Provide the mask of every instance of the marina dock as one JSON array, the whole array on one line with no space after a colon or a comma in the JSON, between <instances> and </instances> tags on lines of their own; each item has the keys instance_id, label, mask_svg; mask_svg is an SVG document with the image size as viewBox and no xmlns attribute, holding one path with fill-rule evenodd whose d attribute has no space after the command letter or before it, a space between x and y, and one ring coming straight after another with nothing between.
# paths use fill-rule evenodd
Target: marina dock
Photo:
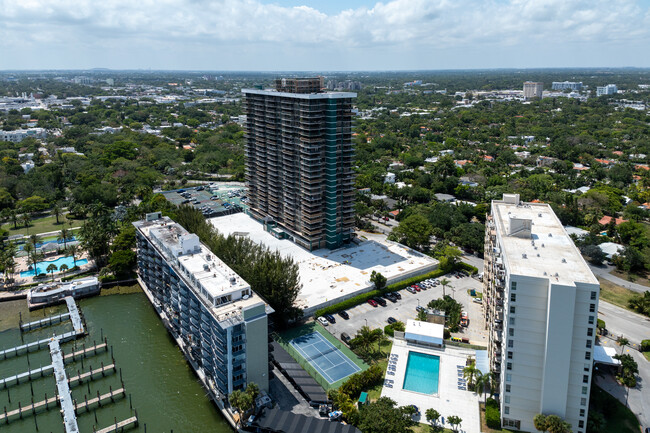
<instances>
[{"instance_id":1,"label":"marina dock","mask_svg":"<svg viewBox=\"0 0 650 433\"><path fill-rule=\"evenodd\" d=\"M62 322L70 317L70 312L65 313L47 318L23 324L20 325L21 332L24 332L43 327L54 325Z\"/></svg>"},{"instance_id":2,"label":"marina dock","mask_svg":"<svg viewBox=\"0 0 650 433\"><path fill-rule=\"evenodd\" d=\"M54 372L61 411L63 415L63 422L65 427L66 433L79 433L79 428L77 422L74 402L73 402L69 386L59 342L56 338L50 342L49 346L54 368Z\"/></svg>"},{"instance_id":3,"label":"marina dock","mask_svg":"<svg viewBox=\"0 0 650 433\"><path fill-rule=\"evenodd\" d=\"M94 433L109 433L116 432L121 429L123 432L123 429L131 426L136 427L138 424L138 420L137 415L129 418L102 429L100 430L94 430Z\"/></svg>"}]
</instances>

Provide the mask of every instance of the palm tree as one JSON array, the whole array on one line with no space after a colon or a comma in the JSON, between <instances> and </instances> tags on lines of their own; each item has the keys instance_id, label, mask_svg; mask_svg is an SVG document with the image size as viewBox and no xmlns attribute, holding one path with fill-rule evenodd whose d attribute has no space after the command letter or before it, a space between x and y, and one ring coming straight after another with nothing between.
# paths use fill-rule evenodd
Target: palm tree
<instances>
[{"instance_id":1,"label":"palm tree","mask_svg":"<svg viewBox=\"0 0 650 433\"><path fill-rule=\"evenodd\" d=\"M39 243L41 242L40 236L37 234L33 234L29 236L29 242L31 242L34 247L37 248Z\"/></svg>"},{"instance_id":2,"label":"palm tree","mask_svg":"<svg viewBox=\"0 0 650 433\"><path fill-rule=\"evenodd\" d=\"M355 343L363 352L367 352L371 346L373 342L374 338L372 330L367 326L362 326L357 332L355 339Z\"/></svg>"},{"instance_id":3,"label":"palm tree","mask_svg":"<svg viewBox=\"0 0 650 433\"><path fill-rule=\"evenodd\" d=\"M46 270L47 272L51 273L52 280L53 282L53 274L58 268L55 264L51 263L52 264L49 264Z\"/></svg>"},{"instance_id":4,"label":"palm tree","mask_svg":"<svg viewBox=\"0 0 650 433\"><path fill-rule=\"evenodd\" d=\"M73 267L76 267L76 257L80 252L79 247L76 245L72 245L68 248L68 252L73 258Z\"/></svg>"},{"instance_id":5,"label":"palm tree","mask_svg":"<svg viewBox=\"0 0 650 433\"><path fill-rule=\"evenodd\" d=\"M487 390L491 383L491 379L490 374L479 374L475 381L476 382L475 391L476 395L482 393L486 403L487 397Z\"/></svg>"},{"instance_id":6,"label":"palm tree","mask_svg":"<svg viewBox=\"0 0 650 433\"><path fill-rule=\"evenodd\" d=\"M67 240L70 236L70 230L65 228L62 228L57 238L58 241L62 241L64 244L64 249L67 249Z\"/></svg>"},{"instance_id":7,"label":"palm tree","mask_svg":"<svg viewBox=\"0 0 650 433\"><path fill-rule=\"evenodd\" d=\"M438 419L440 418L440 413L436 410L432 408L428 409L427 409L425 413L427 421L432 424L433 427L437 426Z\"/></svg>"},{"instance_id":8,"label":"palm tree","mask_svg":"<svg viewBox=\"0 0 650 433\"><path fill-rule=\"evenodd\" d=\"M23 223L24 227L28 227L31 221L31 217L28 213L24 212L20 217L20 221Z\"/></svg>"},{"instance_id":9,"label":"palm tree","mask_svg":"<svg viewBox=\"0 0 650 433\"><path fill-rule=\"evenodd\" d=\"M539 414L534 415L533 422L535 429L541 432L546 432L547 428L546 417L544 414L539 413Z\"/></svg>"},{"instance_id":10,"label":"palm tree","mask_svg":"<svg viewBox=\"0 0 650 433\"><path fill-rule=\"evenodd\" d=\"M378 349L380 355L382 354L382 350L381 348L382 344L389 341L389 339L387 335L382 331L380 334L378 332L376 338Z\"/></svg>"},{"instance_id":11,"label":"palm tree","mask_svg":"<svg viewBox=\"0 0 650 433\"><path fill-rule=\"evenodd\" d=\"M54 215L56 219L56 224L60 224L59 219L62 213L60 206L57 203L52 209L51 213L52 213L53 217Z\"/></svg>"},{"instance_id":12,"label":"palm tree","mask_svg":"<svg viewBox=\"0 0 650 433\"><path fill-rule=\"evenodd\" d=\"M59 269L62 273L63 275L63 277L65 277L65 273L68 269L68 267L65 263L64 264L63 263Z\"/></svg>"},{"instance_id":13,"label":"palm tree","mask_svg":"<svg viewBox=\"0 0 650 433\"><path fill-rule=\"evenodd\" d=\"M623 336L622 336L618 338L617 342L621 347L621 354L623 353L624 347L628 345L629 344L629 340Z\"/></svg>"},{"instance_id":14,"label":"palm tree","mask_svg":"<svg viewBox=\"0 0 650 433\"><path fill-rule=\"evenodd\" d=\"M440 281L441 286L442 284L443 292L443 297L446 295L445 290L446 286L448 286L450 282L447 278L442 278Z\"/></svg>"},{"instance_id":15,"label":"palm tree","mask_svg":"<svg viewBox=\"0 0 650 433\"><path fill-rule=\"evenodd\" d=\"M11 209L9 213L9 216L14 225L14 229L17 229L18 217L18 215L15 209Z\"/></svg>"},{"instance_id":16,"label":"palm tree","mask_svg":"<svg viewBox=\"0 0 650 433\"><path fill-rule=\"evenodd\" d=\"M471 363L470 365L465 367L463 370L463 375L465 379L466 379L468 383L468 386L471 390L474 386L476 382L476 380L482 372L476 368L475 363Z\"/></svg>"},{"instance_id":17,"label":"palm tree","mask_svg":"<svg viewBox=\"0 0 650 433\"><path fill-rule=\"evenodd\" d=\"M453 431L457 431L457 427L462 423L462 419L460 417L453 415L452 415L447 418L448 422L452 425L452 429Z\"/></svg>"}]
</instances>

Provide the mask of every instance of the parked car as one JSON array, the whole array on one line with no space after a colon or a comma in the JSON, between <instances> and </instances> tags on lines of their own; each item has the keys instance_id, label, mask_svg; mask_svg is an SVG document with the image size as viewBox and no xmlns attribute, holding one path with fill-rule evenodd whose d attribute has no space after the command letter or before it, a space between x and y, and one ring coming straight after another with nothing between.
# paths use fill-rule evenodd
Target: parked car
<instances>
[{"instance_id":1,"label":"parked car","mask_svg":"<svg viewBox=\"0 0 650 433\"><path fill-rule=\"evenodd\" d=\"M329 322L325 318L321 316L322 317L318 317L318 322L323 326L328 326L329 324Z\"/></svg>"},{"instance_id":2,"label":"parked car","mask_svg":"<svg viewBox=\"0 0 650 433\"><path fill-rule=\"evenodd\" d=\"M375 300L371 298L372 299L368 299L367 302L368 303L374 307L377 307L378 305L378 304Z\"/></svg>"},{"instance_id":3,"label":"parked car","mask_svg":"<svg viewBox=\"0 0 650 433\"><path fill-rule=\"evenodd\" d=\"M417 308L415 308L417 312L424 311L425 311L425 308L419 305L417 306L415 307Z\"/></svg>"},{"instance_id":4,"label":"parked car","mask_svg":"<svg viewBox=\"0 0 650 433\"><path fill-rule=\"evenodd\" d=\"M473 302L480 304L482 303L482 298L476 297L477 298L473 298Z\"/></svg>"},{"instance_id":5,"label":"parked car","mask_svg":"<svg viewBox=\"0 0 650 433\"><path fill-rule=\"evenodd\" d=\"M341 332L341 339L344 343L348 344L351 339L351 338L347 333L343 332L342 334Z\"/></svg>"},{"instance_id":6,"label":"parked car","mask_svg":"<svg viewBox=\"0 0 650 433\"><path fill-rule=\"evenodd\" d=\"M401 300L401 298L402 298L400 293L398 292L392 292L390 293L396 297L396 299Z\"/></svg>"},{"instance_id":7,"label":"parked car","mask_svg":"<svg viewBox=\"0 0 650 433\"><path fill-rule=\"evenodd\" d=\"M383 295L383 298L387 299L394 303L398 302L397 301L397 299L393 294L389 293L387 293Z\"/></svg>"},{"instance_id":8,"label":"parked car","mask_svg":"<svg viewBox=\"0 0 650 433\"><path fill-rule=\"evenodd\" d=\"M393 317L388 317L387 322L390 324L396 323L398 321Z\"/></svg>"},{"instance_id":9,"label":"parked car","mask_svg":"<svg viewBox=\"0 0 650 433\"><path fill-rule=\"evenodd\" d=\"M383 307L384 307L387 305L386 300L380 297L374 297L373 299L380 305Z\"/></svg>"},{"instance_id":10,"label":"parked car","mask_svg":"<svg viewBox=\"0 0 650 433\"><path fill-rule=\"evenodd\" d=\"M416 293L416 290L411 286L410 286L406 288L407 291L414 294Z\"/></svg>"},{"instance_id":11,"label":"parked car","mask_svg":"<svg viewBox=\"0 0 650 433\"><path fill-rule=\"evenodd\" d=\"M330 314L326 314L323 316L327 321L332 324L336 323L335 317Z\"/></svg>"},{"instance_id":12,"label":"parked car","mask_svg":"<svg viewBox=\"0 0 650 433\"><path fill-rule=\"evenodd\" d=\"M338 315L344 319L347 320L349 319L349 314L345 311L343 310L338 312Z\"/></svg>"}]
</instances>

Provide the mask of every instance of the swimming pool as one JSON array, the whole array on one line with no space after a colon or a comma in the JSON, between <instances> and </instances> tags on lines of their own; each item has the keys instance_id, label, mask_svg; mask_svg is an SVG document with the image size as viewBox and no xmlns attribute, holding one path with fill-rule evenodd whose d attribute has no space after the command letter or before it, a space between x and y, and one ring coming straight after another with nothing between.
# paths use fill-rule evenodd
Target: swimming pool
<instances>
[{"instance_id":1,"label":"swimming pool","mask_svg":"<svg viewBox=\"0 0 650 433\"><path fill-rule=\"evenodd\" d=\"M74 261L72 256L68 256L66 257L62 257L58 259L50 261L42 261L37 263L36 270L36 276L43 273L47 273L47 267L51 264L57 265L57 271L54 273L58 273L61 266L64 264L68 267L68 271L74 267ZM33 269L29 270L20 272L20 278L33 277L35 273ZM84 265L88 263L88 259L76 259L76 265L79 266Z\"/></svg>"},{"instance_id":2,"label":"swimming pool","mask_svg":"<svg viewBox=\"0 0 650 433\"><path fill-rule=\"evenodd\" d=\"M439 372L439 367L440 359L438 356L415 352L409 352L404 381L403 385L403 389L426 394L438 394Z\"/></svg>"}]
</instances>

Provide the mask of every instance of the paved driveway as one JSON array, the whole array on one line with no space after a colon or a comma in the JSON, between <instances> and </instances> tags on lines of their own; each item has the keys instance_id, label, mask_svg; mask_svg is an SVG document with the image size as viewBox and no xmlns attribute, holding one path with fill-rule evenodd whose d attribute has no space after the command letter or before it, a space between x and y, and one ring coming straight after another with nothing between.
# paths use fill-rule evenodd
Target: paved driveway
<instances>
[{"instance_id":1,"label":"paved driveway","mask_svg":"<svg viewBox=\"0 0 650 433\"><path fill-rule=\"evenodd\" d=\"M387 324L388 317L392 317L405 323L409 319L415 319L417 315L416 306L425 306L432 300L442 297L443 292L442 285L437 287L412 294L405 290L400 291L402 298L395 303L388 301L386 307L372 307L368 302L347 310L350 317L348 321L335 314L336 323L325 327L340 340L341 333L345 332L353 338L357 330L366 325L372 329L377 328L383 329ZM484 328L484 322L482 314L482 306L471 301L471 296L467 293L468 289L482 290L482 283L473 278L467 277L457 279L451 276L447 276L451 283L446 289L446 294L453 295L463 306L464 310L468 312L470 320L470 327L455 335L469 338L472 344L487 345L487 332Z\"/></svg>"}]
</instances>

